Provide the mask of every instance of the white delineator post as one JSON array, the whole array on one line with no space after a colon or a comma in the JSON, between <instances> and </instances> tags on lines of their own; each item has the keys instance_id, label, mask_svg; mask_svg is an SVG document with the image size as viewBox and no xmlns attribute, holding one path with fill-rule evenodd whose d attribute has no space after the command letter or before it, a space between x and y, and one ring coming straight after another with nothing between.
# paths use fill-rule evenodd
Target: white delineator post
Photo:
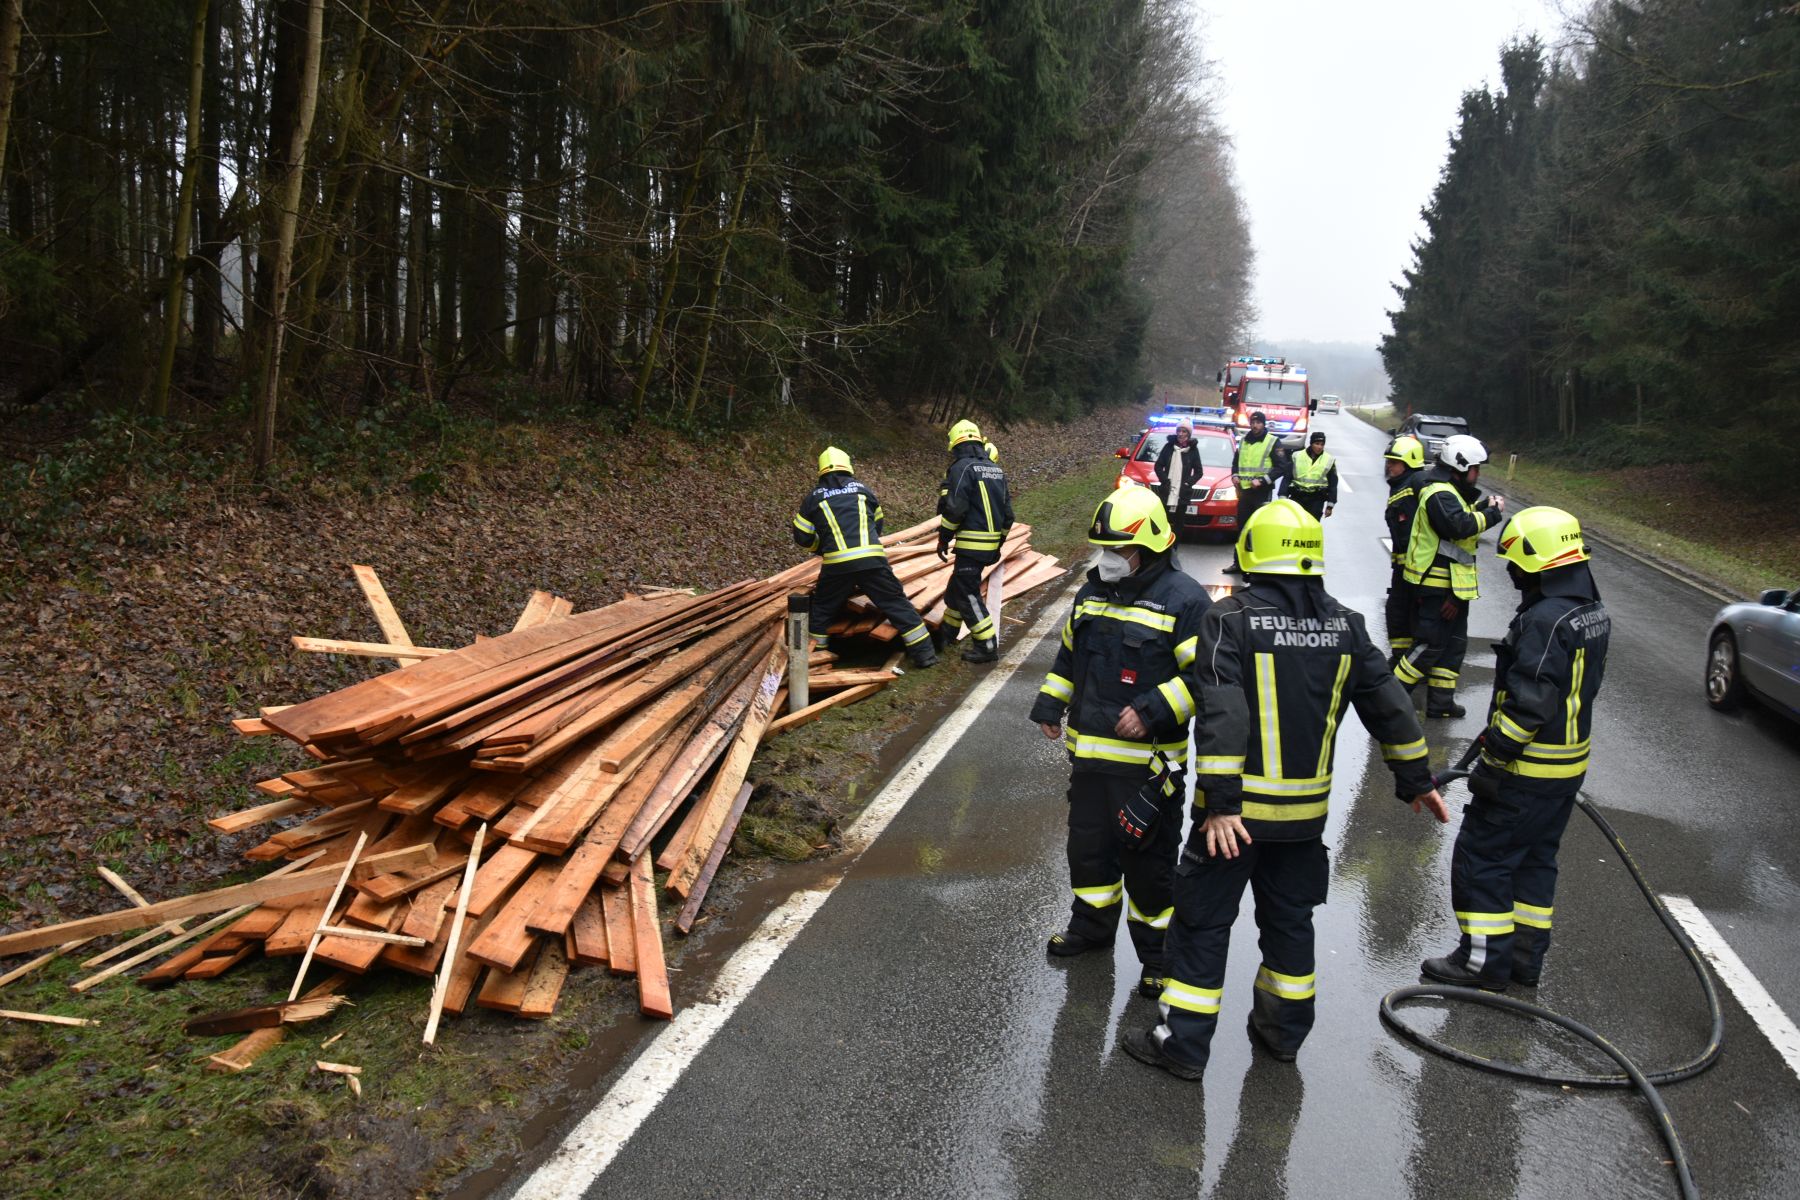
<instances>
[{"instance_id":1,"label":"white delineator post","mask_svg":"<svg viewBox=\"0 0 1800 1200\"><path fill-rule=\"evenodd\" d=\"M786 634L788 654L788 711L792 713L807 707L810 701L808 681L811 646L809 632L810 598L808 594L794 593L789 595L787 603Z\"/></svg>"}]
</instances>

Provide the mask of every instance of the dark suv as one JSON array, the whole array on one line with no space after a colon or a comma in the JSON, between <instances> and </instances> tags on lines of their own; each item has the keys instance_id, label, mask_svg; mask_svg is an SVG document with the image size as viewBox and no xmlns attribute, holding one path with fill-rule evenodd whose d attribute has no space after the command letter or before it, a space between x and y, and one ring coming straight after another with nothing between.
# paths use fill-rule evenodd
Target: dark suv
<instances>
[{"instance_id":1,"label":"dark suv","mask_svg":"<svg viewBox=\"0 0 1800 1200\"><path fill-rule=\"evenodd\" d=\"M1412 413L1405 418L1395 432L1395 436L1412 435L1425 444L1427 461L1436 460L1445 439L1455 434L1469 435L1470 431L1467 420L1456 416Z\"/></svg>"}]
</instances>

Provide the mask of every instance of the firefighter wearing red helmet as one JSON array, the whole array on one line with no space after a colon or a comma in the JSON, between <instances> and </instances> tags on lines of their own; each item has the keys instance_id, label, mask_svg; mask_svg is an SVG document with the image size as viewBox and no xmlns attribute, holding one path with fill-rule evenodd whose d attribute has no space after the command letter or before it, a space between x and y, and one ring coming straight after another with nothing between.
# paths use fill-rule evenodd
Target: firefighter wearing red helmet
<instances>
[{"instance_id":1,"label":"firefighter wearing red helmet","mask_svg":"<svg viewBox=\"0 0 1800 1200\"><path fill-rule=\"evenodd\" d=\"M1061 634L1061 646L1030 713L1047 738L1062 738L1072 761L1067 852L1073 900L1067 928L1048 939L1049 955L1067 957L1112 947L1122 910L1142 968L1139 991L1149 997L1161 991L1175 858L1181 831L1181 793L1174 781L1184 773L1195 700L1183 673L1193 664L1200 621L1212 602L1204 588L1181 570L1173 555L1176 539L1165 509L1152 489L1129 484L1113 492L1096 509L1088 540L1103 551L1077 595Z\"/></svg>"},{"instance_id":2,"label":"firefighter wearing red helmet","mask_svg":"<svg viewBox=\"0 0 1800 1200\"><path fill-rule=\"evenodd\" d=\"M1421 964L1424 976L1439 982L1502 991L1510 984L1537 987L1550 943L1559 842L1586 774L1596 699L1603 683L1611 621L1600 601L1578 520L1564 510L1539 506L1520 510L1499 532L1498 548L1522 600L1496 656L1495 681L1480 758L1469 780L1471 796L1452 854L1451 899L1461 936L1454 951Z\"/></svg>"}]
</instances>

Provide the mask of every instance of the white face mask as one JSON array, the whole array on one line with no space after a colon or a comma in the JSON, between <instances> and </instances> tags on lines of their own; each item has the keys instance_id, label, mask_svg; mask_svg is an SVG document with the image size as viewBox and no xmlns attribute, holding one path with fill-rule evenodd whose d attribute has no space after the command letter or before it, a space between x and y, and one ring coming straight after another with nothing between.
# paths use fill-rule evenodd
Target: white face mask
<instances>
[{"instance_id":1,"label":"white face mask","mask_svg":"<svg viewBox=\"0 0 1800 1200\"><path fill-rule=\"evenodd\" d=\"M1133 563L1128 557L1111 549L1102 549L1095 568L1101 580L1109 583L1118 581L1130 575L1133 570Z\"/></svg>"}]
</instances>

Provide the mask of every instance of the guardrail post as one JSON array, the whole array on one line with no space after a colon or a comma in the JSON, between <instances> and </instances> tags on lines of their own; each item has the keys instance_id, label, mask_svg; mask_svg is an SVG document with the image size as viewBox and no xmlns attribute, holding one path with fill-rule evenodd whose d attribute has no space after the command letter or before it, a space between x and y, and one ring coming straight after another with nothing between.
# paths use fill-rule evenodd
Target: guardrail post
<instances>
[{"instance_id":1,"label":"guardrail post","mask_svg":"<svg viewBox=\"0 0 1800 1200\"><path fill-rule=\"evenodd\" d=\"M789 594L786 627L788 655L788 712L794 712L809 706L809 663L811 648L809 633L810 595L802 593Z\"/></svg>"}]
</instances>

